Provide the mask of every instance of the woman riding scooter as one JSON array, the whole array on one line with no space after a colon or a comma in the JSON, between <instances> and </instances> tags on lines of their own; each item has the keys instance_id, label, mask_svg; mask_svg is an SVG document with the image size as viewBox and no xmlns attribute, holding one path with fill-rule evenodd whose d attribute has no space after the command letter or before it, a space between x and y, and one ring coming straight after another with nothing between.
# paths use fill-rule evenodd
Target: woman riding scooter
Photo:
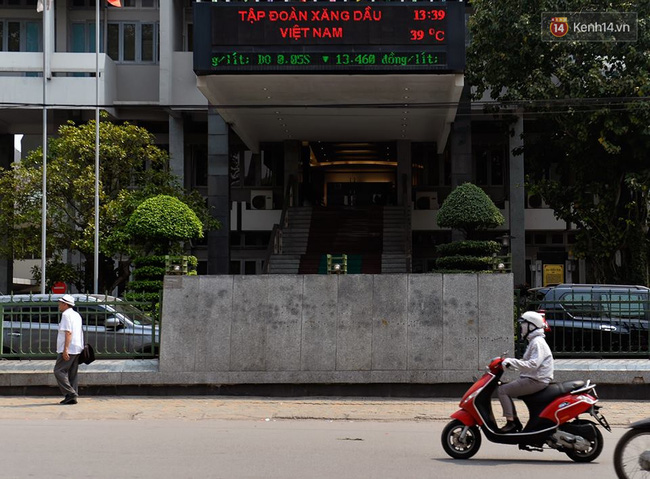
<instances>
[{"instance_id":1,"label":"woman riding scooter","mask_svg":"<svg viewBox=\"0 0 650 479\"><path fill-rule=\"evenodd\" d=\"M528 311L523 314L519 320L521 331L521 336L529 342L522 359L507 358L503 360L503 364L506 368L511 366L520 370L520 379L499 386L498 394L503 410L503 414L507 421L506 425L499 430L504 433L518 432L522 430L522 425L517 416L515 407L512 398L532 394L546 388L553 379L554 366L552 353L545 339L544 330L546 323L542 315L536 312Z\"/></svg>"}]
</instances>

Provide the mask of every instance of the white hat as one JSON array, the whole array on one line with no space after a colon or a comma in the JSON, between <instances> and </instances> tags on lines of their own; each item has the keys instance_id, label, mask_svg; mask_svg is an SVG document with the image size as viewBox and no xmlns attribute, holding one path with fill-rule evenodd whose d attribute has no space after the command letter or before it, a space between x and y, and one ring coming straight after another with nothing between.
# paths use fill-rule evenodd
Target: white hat
<instances>
[{"instance_id":1,"label":"white hat","mask_svg":"<svg viewBox=\"0 0 650 479\"><path fill-rule=\"evenodd\" d=\"M59 301L67 304L71 306L75 306L75 300L71 295L67 294L66 294L59 299Z\"/></svg>"}]
</instances>

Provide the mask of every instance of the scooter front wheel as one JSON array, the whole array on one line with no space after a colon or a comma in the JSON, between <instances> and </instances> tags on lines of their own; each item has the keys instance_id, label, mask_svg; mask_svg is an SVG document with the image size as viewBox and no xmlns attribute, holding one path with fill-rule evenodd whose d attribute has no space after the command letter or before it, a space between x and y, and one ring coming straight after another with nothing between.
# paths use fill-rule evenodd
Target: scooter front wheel
<instances>
[{"instance_id":1,"label":"scooter front wheel","mask_svg":"<svg viewBox=\"0 0 650 479\"><path fill-rule=\"evenodd\" d=\"M641 429L631 429L624 434L617 444L614 454L614 463L616 474L619 479L644 478L650 478L650 431Z\"/></svg>"},{"instance_id":2,"label":"scooter front wheel","mask_svg":"<svg viewBox=\"0 0 650 479\"><path fill-rule=\"evenodd\" d=\"M477 453L481 444L481 435L478 426L472 426L468 428L463 438L461 436L465 426L460 420L452 420L444 429L441 438L443 448L448 455L455 459L469 459Z\"/></svg>"}]
</instances>

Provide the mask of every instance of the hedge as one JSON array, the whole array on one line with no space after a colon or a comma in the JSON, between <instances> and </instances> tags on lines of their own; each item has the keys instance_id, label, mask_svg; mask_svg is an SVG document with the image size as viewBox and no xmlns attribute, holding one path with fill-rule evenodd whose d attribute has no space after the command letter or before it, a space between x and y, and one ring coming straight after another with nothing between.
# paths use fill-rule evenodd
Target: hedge
<instances>
[{"instance_id":1,"label":"hedge","mask_svg":"<svg viewBox=\"0 0 650 479\"><path fill-rule=\"evenodd\" d=\"M493 257L481 257L465 255L455 255L451 256L446 256L436 259L436 269L452 269L478 271L492 270L494 261Z\"/></svg>"},{"instance_id":2,"label":"hedge","mask_svg":"<svg viewBox=\"0 0 650 479\"><path fill-rule=\"evenodd\" d=\"M441 244L436 247L436 251L442 256L464 255L477 256L490 256L499 252L501 248L500 244L495 241L478 241L466 240L464 241L459 241L446 244Z\"/></svg>"}]
</instances>

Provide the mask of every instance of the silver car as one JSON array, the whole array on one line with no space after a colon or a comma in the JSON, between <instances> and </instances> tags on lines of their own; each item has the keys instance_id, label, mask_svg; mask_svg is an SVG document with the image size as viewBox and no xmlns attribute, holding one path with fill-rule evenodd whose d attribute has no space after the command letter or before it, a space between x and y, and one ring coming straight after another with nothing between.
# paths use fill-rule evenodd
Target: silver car
<instances>
[{"instance_id":1,"label":"silver car","mask_svg":"<svg viewBox=\"0 0 650 479\"><path fill-rule=\"evenodd\" d=\"M115 297L100 295L72 294L76 303L75 309L81 314L85 341L93 346L99 357L151 357L157 355L159 343L159 328L152 319L130 304ZM51 356L56 354L56 341L60 316L58 309L58 299L64 295L57 294L35 295L0 295L0 308L3 317L2 330L2 354L7 357L34 356Z\"/></svg>"}]
</instances>

